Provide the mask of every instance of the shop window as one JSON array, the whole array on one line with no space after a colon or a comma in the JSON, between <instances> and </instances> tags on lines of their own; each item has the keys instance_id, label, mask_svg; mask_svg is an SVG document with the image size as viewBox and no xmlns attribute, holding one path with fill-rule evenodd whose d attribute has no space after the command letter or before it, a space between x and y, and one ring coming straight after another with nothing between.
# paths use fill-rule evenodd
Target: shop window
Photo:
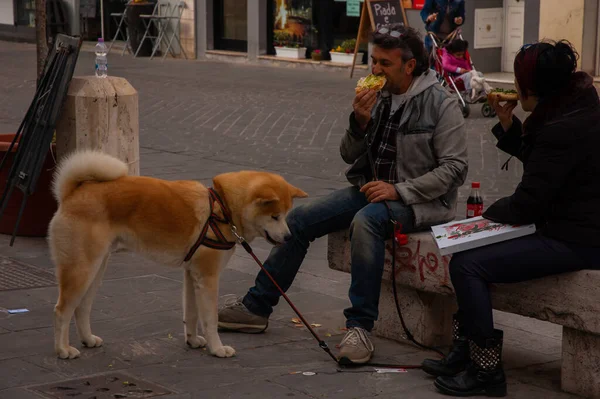
<instances>
[{"instance_id":1,"label":"shop window","mask_svg":"<svg viewBox=\"0 0 600 399\"><path fill-rule=\"evenodd\" d=\"M327 54L329 50L336 47L349 40L356 39L360 22L360 17L346 16L346 1L328 0L271 0L269 13L272 14L272 27L270 31L270 43L274 44L275 39L285 38L287 43L291 42L299 47L307 47L307 57L310 57L311 51L316 48L323 50L325 59L329 59ZM367 43L360 45L360 50L366 52L362 62L366 62L366 55ZM272 55L275 50L271 49Z\"/></svg>"},{"instance_id":2,"label":"shop window","mask_svg":"<svg viewBox=\"0 0 600 399\"><path fill-rule=\"evenodd\" d=\"M35 0L16 0L16 24L22 26L35 27Z\"/></svg>"},{"instance_id":3,"label":"shop window","mask_svg":"<svg viewBox=\"0 0 600 399\"><path fill-rule=\"evenodd\" d=\"M285 37L286 41L289 45L296 45L299 47L306 47L310 49L317 47L317 34L318 32L313 23L313 0L273 0L273 37L277 40Z\"/></svg>"}]
</instances>

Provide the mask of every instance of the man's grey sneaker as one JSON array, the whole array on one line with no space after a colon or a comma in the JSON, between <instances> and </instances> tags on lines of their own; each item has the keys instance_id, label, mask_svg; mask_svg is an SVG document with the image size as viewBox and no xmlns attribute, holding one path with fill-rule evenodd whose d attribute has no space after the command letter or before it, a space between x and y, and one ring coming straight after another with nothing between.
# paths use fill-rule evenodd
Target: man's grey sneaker
<instances>
[{"instance_id":1,"label":"man's grey sneaker","mask_svg":"<svg viewBox=\"0 0 600 399\"><path fill-rule=\"evenodd\" d=\"M241 296L240 298L230 298L225 302L224 306L219 309L218 316L218 328L225 330L247 333L260 333L266 330L268 326L268 318L257 315L251 312L243 305Z\"/></svg>"},{"instance_id":2,"label":"man's grey sneaker","mask_svg":"<svg viewBox=\"0 0 600 399\"><path fill-rule=\"evenodd\" d=\"M365 329L358 327L353 327L348 329L347 333L342 340L340 346L339 362L343 365L367 363L371 358L374 351L374 347L367 334Z\"/></svg>"}]
</instances>

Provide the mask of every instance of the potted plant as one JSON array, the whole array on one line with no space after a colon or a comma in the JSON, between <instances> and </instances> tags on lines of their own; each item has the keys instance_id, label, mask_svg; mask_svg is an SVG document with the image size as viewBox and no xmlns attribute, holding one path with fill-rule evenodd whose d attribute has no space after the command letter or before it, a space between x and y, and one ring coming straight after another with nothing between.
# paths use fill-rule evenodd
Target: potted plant
<instances>
[{"instance_id":1,"label":"potted plant","mask_svg":"<svg viewBox=\"0 0 600 399\"><path fill-rule=\"evenodd\" d=\"M40 174L34 193L28 198L16 236L46 237L49 223L57 209L58 205L52 194L52 177L56 164L55 159L56 155L55 140L53 140ZM12 234L23 198L23 193L15 188L0 221L0 234ZM8 156L6 163L0 173L0 190L4 191L15 154L18 147L17 142ZM0 134L0 161L6 155L15 134Z\"/></svg>"},{"instance_id":2,"label":"potted plant","mask_svg":"<svg viewBox=\"0 0 600 399\"><path fill-rule=\"evenodd\" d=\"M317 49L316 49L312 51L311 56L312 60L317 61L321 61L322 59L322 54L321 50Z\"/></svg>"},{"instance_id":3,"label":"potted plant","mask_svg":"<svg viewBox=\"0 0 600 399\"><path fill-rule=\"evenodd\" d=\"M349 39L344 41L338 46L330 51L331 59L332 62L351 65L354 57L354 51L356 44L356 39ZM356 63L362 64L363 52L358 52L356 58Z\"/></svg>"},{"instance_id":4,"label":"potted plant","mask_svg":"<svg viewBox=\"0 0 600 399\"><path fill-rule=\"evenodd\" d=\"M296 59L302 59L306 57L306 47L301 47L299 42L295 41L293 36L289 33L284 31L276 31L274 34L274 45L276 52L276 57Z\"/></svg>"}]
</instances>

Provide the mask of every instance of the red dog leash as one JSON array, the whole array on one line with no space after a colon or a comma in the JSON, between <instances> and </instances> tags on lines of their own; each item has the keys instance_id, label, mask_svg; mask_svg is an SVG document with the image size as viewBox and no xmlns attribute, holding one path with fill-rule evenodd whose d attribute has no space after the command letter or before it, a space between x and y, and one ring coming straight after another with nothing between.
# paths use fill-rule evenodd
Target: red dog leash
<instances>
[{"instance_id":1,"label":"red dog leash","mask_svg":"<svg viewBox=\"0 0 600 399\"><path fill-rule=\"evenodd\" d=\"M248 242L243 237L237 233L237 228L231 223L231 230L240 244L246 251L256 262L262 270L276 287L280 293L294 311L316 340L317 340L320 347L338 364L338 361L331 351L326 342L322 340L319 336L309 324L282 289L271 275L265 268L262 262L257 258Z\"/></svg>"}]
</instances>

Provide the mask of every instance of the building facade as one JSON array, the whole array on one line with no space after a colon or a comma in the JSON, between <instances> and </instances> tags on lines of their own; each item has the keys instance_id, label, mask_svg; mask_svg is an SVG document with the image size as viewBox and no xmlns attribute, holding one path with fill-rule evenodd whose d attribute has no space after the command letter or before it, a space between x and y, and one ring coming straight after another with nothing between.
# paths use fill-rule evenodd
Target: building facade
<instances>
[{"instance_id":1,"label":"building facade","mask_svg":"<svg viewBox=\"0 0 600 399\"><path fill-rule=\"evenodd\" d=\"M326 52L348 39L356 38L358 32L360 17L347 15L347 1L340 0L195 0L195 28L196 56L202 59L212 52L234 52L252 61L263 55L275 54L274 45L274 36L283 29L297 33L303 47L307 48L306 59L314 48ZM544 39L566 39L573 43L580 54L579 68L594 75L600 75L600 8L597 0L465 0L466 20L462 28L462 37L470 43L470 52L476 68L484 72L512 72L512 62L516 53L522 45ZM419 15L420 1L404 0L404 4L408 6L407 13L409 24L418 29L425 35L424 25ZM365 53L363 61L367 63L368 57Z\"/></svg>"},{"instance_id":2,"label":"building facade","mask_svg":"<svg viewBox=\"0 0 600 399\"><path fill-rule=\"evenodd\" d=\"M572 43L580 54L579 68L593 75L600 75L600 63L598 59L600 52L600 9L597 0L465 0L467 14L463 32L464 37L470 42L470 53L477 68L484 72L512 72L514 56L523 45L545 39L557 40L566 39Z\"/></svg>"},{"instance_id":3,"label":"building facade","mask_svg":"<svg viewBox=\"0 0 600 399\"><path fill-rule=\"evenodd\" d=\"M320 51L324 61L329 60L330 50L349 47L358 32L363 0L185 0L186 6L179 29L180 40L189 58L204 59L216 55L236 61L257 61L261 56L276 55L275 47L282 38L301 50L300 58L310 59L314 49ZM600 76L600 0L465 0L466 19L462 29L463 38L470 42L469 50L477 69L483 72L512 72L512 62L521 45L543 39L568 39L580 53L579 67L594 76ZM34 42L35 38L35 0L0 0L0 39L23 39ZM80 35L86 40L96 40L100 31L100 0L46 0L61 1L68 16L69 32L73 35ZM117 25L108 14L123 11L127 0L103 0L104 14L105 40L111 40ZM425 0L397 0L405 5L409 25L419 29L425 36L424 25L419 14ZM364 42L360 50L364 53L359 62L368 63L368 48ZM167 0L175 4L180 0Z\"/></svg>"}]
</instances>

